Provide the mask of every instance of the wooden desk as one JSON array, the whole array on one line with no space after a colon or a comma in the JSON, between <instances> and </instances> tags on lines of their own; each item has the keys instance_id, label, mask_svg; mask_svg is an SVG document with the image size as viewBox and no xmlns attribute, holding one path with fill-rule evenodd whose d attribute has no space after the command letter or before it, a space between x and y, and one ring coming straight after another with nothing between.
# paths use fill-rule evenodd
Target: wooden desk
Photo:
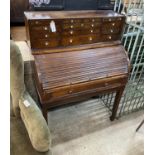
<instances>
[{"instance_id":1,"label":"wooden desk","mask_svg":"<svg viewBox=\"0 0 155 155\"><path fill-rule=\"evenodd\" d=\"M74 102L81 101L97 95L113 91L117 92L113 109L110 119L114 120L122 93L127 82L129 69L129 64L127 55L126 55L124 47L119 44L121 44L120 40L122 35L125 23L125 16L110 10L90 10L84 11L59 11L31 12L25 12L25 22L28 42L35 60L34 62L36 85L39 96L44 117L47 121L47 111L52 107Z\"/></svg>"},{"instance_id":2,"label":"wooden desk","mask_svg":"<svg viewBox=\"0 0 155 155\"><path fill-rule=\"evenodd\" d=\"M50 108L61 105L77 101L81 101L87 99L96 95L102 94L105 92L117 91L115 101L113 107L112 114L110 118L113 121L115 118L117 111L120 99L128 79L129 65L128 58L122 45L114 45L116 46L111 46L92 49L79 50L66 52L61 52L48 54L34 55L34 62L36 85L39 96L44 117L47 121L47 112Z\"/></svg>"}]
</instances>

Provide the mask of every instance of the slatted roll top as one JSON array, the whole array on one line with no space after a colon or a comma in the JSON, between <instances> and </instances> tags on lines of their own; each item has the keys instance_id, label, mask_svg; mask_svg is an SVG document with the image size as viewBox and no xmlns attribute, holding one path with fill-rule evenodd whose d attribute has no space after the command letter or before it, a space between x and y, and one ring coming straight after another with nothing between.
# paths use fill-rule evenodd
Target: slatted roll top
<instances>
[{"instance_id":1,"label":"slatted roll top","mask_svg":"<svg viewBox=\"0 0 155 155\"><path fill-rule=\"evenodd\" d=\"M100 48L91 49L78 51L65 52L40 55L35 55L34 58L39 80L42 85L43 90L50 90L54 88L60 87L68 85L73 85L79 83L96 80L99 79L116 76L127 74L128 74L128 59L124 49L123 46L119 45L120 46L115 46Z\"/></svg>"}]
</instances>

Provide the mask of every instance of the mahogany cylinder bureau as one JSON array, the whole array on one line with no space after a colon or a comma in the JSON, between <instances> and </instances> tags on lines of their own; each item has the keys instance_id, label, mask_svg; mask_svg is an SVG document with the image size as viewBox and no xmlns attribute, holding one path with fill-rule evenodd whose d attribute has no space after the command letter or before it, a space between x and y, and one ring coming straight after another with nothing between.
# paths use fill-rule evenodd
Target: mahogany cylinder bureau
<instances>
[{"instance_id":1,"label":"mahogany cylinder bureau","mask_svg":"<svg viewBox=\"0 0 155 155\"><path fill-rule=\"evenodd\" d=\"M63 11L55 12L57 11L45 12L25 12L25 19L28 43L30 45L32 53L34 57L35 80L36 86L40 100L43 114L47 121L47 111L53 107L73 102L81 101L106 92L116 91L116 95L110 119L114 120L116 115L120 100L128 78L129 70L129 60L124 48L121 44L120 40L123 30L125 22L125 16L122 15L109 10L98 11Z\"/></svg>"}]
</instances>

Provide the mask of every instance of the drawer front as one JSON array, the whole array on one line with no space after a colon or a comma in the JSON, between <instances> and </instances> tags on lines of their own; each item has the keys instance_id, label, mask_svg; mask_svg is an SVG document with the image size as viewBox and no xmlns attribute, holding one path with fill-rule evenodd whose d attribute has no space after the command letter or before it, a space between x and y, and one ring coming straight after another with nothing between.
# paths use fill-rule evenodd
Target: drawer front
<instances>
[{"instance_id":1,"label":"drawer front","mask_svg":"<svg viewBox=\"0 0 155 155\"><path fill-rule=\"evenodd\" d=\"M81 30L73 30L71 29L63 31L62 34L64 36L71 36L69 37L74 36L84 35L93 34L100 34L101 30L100 32L100 29L96 28L89 28L91 29Z\"/></svg>"},{"instance_id":2,"label":"drawer front","mask_svg":"<svg viewBox=\"0 0 155 155\"><path fill-rule=\"evenodd\" d=\"M123 20L123 23L125 18L123 17L111 17L113 18L109 17L105 17L107 18L103 18L102 21L105 22L118 22L116 21L122 22Z\"/></svg>"},{"instance_id":3,"label":"drawer front","mask_svg":"<svg viewBox=\"0 0 155 155\"><path fill-rule=\"evenodd\" d=\"M119 79L110 80L110 79L106 81L107 80L100 80L92 81L84 83L73 85L63 87L54 89L53 90L51 93L51 97L54 99L55 98L60 98L66 96L79 94L77 93L86 93L91 91L95 91L97 89L101 89L103 91L109 88L117 88L122 86L126 84L127 78L121 78Z\"/></svg>"},{"instance_id":4,"label":"drawer front","mask_svg":"<svg viewBox=\"0 0 155 155\"><path fill-rule=\"evenodd\" d=\"M30 30L31 34L36 33L44 32L49 33L51 33L52 32L49 25L44 25L46 26L41 26L31 27ZM57 26L56 28L56 32L61 32L61 30L60 26Z\"/></svg>"},{"instance_id":5,"label":"drawer front","mask_svg":"<svg viewBox=\"0 0 155 155\"><path fill-rule=\"evenodd\" d=\"M102 42L111 41L120 40L120 35L115 34L117 35L113 34L111 35L103 35L101 36L101 40Z\"/></svg>"},{"instance_id":6,"label":"drawer front","mask_svg":"<svg viewBox=\"0 0 155 155\"><path fill-rule=\"evenodd\" d=\"M88 44L98 42L100 41L100 35L82 35L84 36L80 36L76 37L77 36L63 37L62 40L62 44L61 42L62 46L70 46L75 45Z\"/></svg>"},{"instance_id":7,"label":"drawer front","mask_svg":"<svg viewBox=\"0 0 155 155\"><path fill-rule=\"evenodd\" d=\"M31 38L32 40L39 39L44 39L42 40L47 39L54 39L62 37L60 35L62 34L58 32L48 32L44 31L38 32L34 31L32 32L31 33Z\"/></svg>"},{"instance_id":8,"label":"drawer front","mask_svg":"<svg viewBox=\"0 0 155 155\"><path fill-rule=\"evenodd\" d=\"M82 84L72 86L70 89L69 93L71 94L90 91L93 90L100 88L103 88L103 90L111 87L119 87L123 85L125 85L126 81L125 77L123 80L122 78L120 79L111 80L105 81L105 79L102 83L102 81L96 82L91 82L88 84L89 83L85 84L81 85Z\"/></svg>"},{"instance_id":9,"label":"drawer front","mask_svg":"<svg viewBox=\"0 0 155 155\"><path fill-rule=\"evenodd\" d=\"M29 26L32 27L45 26L49 26L52 20L53 22L54 20L56 27L60 25L61 25L61 20L59 19L53 19L55 20L50 19L47 19L43 20L31 20L27 22L29 22Z\"/></svg>"},{"instance_id":10,"label":"drawer front","mask_svg":"<svg viewBox=\"0 0 155 155\"><path fill-rule=\"evenodd\" d=\"M70 18L72 19L65 19L63 20L63 24L67 24L80 23L86 23L90 22L94 23L97 22L101 22L102 20L102 18L88 18L78 19L74 19Z\"/></svg>"},{"instance_id":11,"label":"drawer front","mask_svg":"<svg viewBox=\"0 0 155 155\"><path fill-rule=\"evenodd\" d=\"M58 39L47 39L49 40L42 39L38 39L36 40L32 40L31 43L31 47L34 48L38 49L43 48L49 48L54 47L52 48L60 46L60 40Z\"/></svg>"},{"instance_id":12,"label":"drawer front","mask_svg":"<svg viewBox=\"0 0 155 155\"><path fill-rule=\"evenodd\" d=\"M67 29L74 29L72 30L81 29L89 29L97 27L100 27L102 23L100 22L95 22L91 23L93 22L89 22L85 23L84 22L80 23L73 23L69 24L71 23L66 23L62 25L62 27L64 30Z\"/></svg>"}]
</instances>

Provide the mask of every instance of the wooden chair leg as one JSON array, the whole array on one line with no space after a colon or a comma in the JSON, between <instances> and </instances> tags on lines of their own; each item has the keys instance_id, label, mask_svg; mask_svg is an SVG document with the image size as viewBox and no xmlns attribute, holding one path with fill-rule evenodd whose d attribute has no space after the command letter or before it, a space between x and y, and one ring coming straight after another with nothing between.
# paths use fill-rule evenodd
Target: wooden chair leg
<instances>
[{"instance_id":1,"label":"wooden chair leg","mask_svg":"<svg viewBox=\"0 0 155 155\"><path fill-rule=\"evenodd\" d=\"M110 119L112 122L115 118L117 113L118 108L122 95L125 88L125 86L123 87L118 91L117 91L114 103L112 111L112 116L111 114Z\"/></svg>"}]
</instances>

